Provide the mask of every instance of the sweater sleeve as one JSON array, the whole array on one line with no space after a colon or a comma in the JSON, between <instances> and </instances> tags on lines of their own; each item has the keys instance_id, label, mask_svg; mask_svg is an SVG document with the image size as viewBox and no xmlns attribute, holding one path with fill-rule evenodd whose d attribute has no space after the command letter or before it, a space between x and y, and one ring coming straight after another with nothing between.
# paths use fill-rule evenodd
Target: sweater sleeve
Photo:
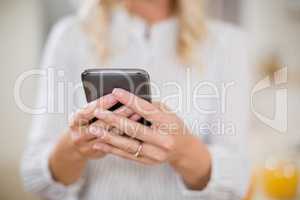
<instances>
[{"instance_id":1,"label":"sweater sleeve","mask_svg":"<svg viewBox=\"0 0 300 200\"><path fill-rule=\"evenodd\" d=\"M68 71L67 67L70 60L70 57L66 38L73 23L73 18L66 18L57 24L52 31L46 45L42 61L42 67L39 71L41 75L39 78L38 87L38 95L35 107L40 109L40 113L32 116L32 124L29 135L29 140L24 153L21 168L21 172L25 189L28 191L46 199L55 200L63 199L66 200L76 200L79 192L84 183L83 178L73 185L67 186L57 182L52 177L48 163L49 155L66 127L68 123L68 115L66 109L66 103L59 94L56 82L65 83L68 81Z\"/></svg>"}]
</instances>

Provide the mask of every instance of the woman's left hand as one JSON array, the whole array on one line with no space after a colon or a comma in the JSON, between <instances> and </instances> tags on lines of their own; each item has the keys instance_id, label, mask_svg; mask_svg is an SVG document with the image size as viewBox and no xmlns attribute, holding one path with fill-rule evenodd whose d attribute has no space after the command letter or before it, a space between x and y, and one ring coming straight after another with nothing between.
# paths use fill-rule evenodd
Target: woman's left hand
<instances>
[{"instance_id":1,"label":"woman's left hand","mask_svg":"<svg viewBox=\"0 0 300 200\"><path fill-rule=\"evenodd\" d=\"M101 128L101 125L94 127L90 130L94 130L94 134L101 138L101 143L95 144L94 148L99 150L142 163L147 164L169 163L174 167L176 171L180 173L187 184L194 188L204 188L209 179L211 164L209 153L205 145L197 138L193 136L180 118L169 110L165 105L158 103L151 103L138 97L133 94L121 89L115 89L112 94L121 103L136 113L136 116L141 116L152 123L151 128L142 124L106 110L96 110L95 115L98 119L112 126L125 133L128 137L122 136Z\"/></svg>"}]
</instances>

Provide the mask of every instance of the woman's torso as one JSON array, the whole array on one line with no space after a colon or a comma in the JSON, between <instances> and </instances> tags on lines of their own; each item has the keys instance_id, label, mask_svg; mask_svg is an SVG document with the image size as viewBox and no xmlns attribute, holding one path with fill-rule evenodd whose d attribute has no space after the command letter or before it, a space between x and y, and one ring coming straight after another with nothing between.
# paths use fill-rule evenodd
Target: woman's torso
<instances>
[{"instance_id":1,"label":"woman's torso","mask_svg":"<svg viewBox=\"0 0 300 200\"><path fill-rule=\"evenodd\" d=\"M155 26L150 29L139 18L129 19L125 13L117 13L113 19L111 39L112 55L106 62L102 63L97 59L95 47L87 38L76 18L67 18L57 26L61 29L61 34L65 56L63 60L57 60L56 64L61 65L69 71L66 75L67 79L75 85L81 83L80 74L87 68L107 67L118 68L141 68L149 72L153 84L152 91L154 100L164 101L168 105L193 129L195 134L208 141L205 134L201 135L198 125L204 123L210 116L204 112L214 107L212 99L193 99L195 95L194 91L198 86L198 92L205 94L209 92L211 88L203 87L199 88L199 84L206 82L219 85L221 80L231 80L238 76L239 70L235 63L233 55L238 52L239 43L242 38L240 33L229 26L212 24L208 25L209 36L205 42L196 46L194 54L199 58L199 64L186 65L181 63L176 54L176 48L178 25L176 19L171 19ZM90 161L85 173L85 184L80 194L82 199L145 199L185 199L179 191L177 176L171 167L166 164L157 166L145 166L112 156L108 156L100 160ZM75 94L73 101L73 110L85 104L85 97L82 90L78 90ZM233 41L232 33L237 36ZM195 103L201 108L195 109ZM150 30L150 36L146 38L147 34ZM224 50L230 45L229 50Z\"/></svg>"}]
</instances>

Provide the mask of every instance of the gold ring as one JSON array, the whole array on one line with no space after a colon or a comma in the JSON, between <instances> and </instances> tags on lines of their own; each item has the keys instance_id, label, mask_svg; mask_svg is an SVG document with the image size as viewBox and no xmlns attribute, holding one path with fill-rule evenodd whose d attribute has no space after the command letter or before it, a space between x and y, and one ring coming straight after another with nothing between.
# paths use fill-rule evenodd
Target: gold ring
<instances>
[{"instance_id":1,"label":"gold ring","mask_svg":"<svg viewBox=\"0 0 300 200\"><path fill-rule=\"evenodd\" d=\"M140 155L143 147L143 143L140 143L140 144L135 154L134 155L137 159Z\"/></svg>"}]
</instances>

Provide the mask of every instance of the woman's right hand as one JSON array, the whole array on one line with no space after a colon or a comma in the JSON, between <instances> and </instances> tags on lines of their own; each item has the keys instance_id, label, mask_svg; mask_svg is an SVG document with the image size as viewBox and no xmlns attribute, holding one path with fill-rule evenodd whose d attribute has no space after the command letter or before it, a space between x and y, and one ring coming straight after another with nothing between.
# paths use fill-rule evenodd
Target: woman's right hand
<instances>
[{"instance_id":1,"label":"woman's right hand","mask_svg":"<svg viewBox=\"0 0 300 200\"><path fill-rule=\"evenodd\" d=\"M65 185L69 185L75 182L80 178L88 160L93 159L99 159L105 156L105 153L96 149L93 147L95 143L99 143L101 139L91 133L92 131L88 130L94 125L89 123L94 117L94 111L98 108L105 109L109 109L119 102L114 97L110 94L90 103L85 107L76 113L73 117L70 123L66 132L59 141L55 147L49 159L49 167L53 177L55 180ZM114 111L114 112L125 117L129 117L133 120L138 120L139 116L133 113L128 107L122 107ZM103 122L97 121L97 126L102 126L100 127L107 130L111 128ZM116 132L118 131L114 130Z\"/></svg>"},{"instance_id":2,"label":"woman's right hand","mask_svg":"<svg viewBox=\"0 0 300 200\"><path fill-rule=\"evenodd\" d=\"M118 102L112 95L108 95L90 103L84 108L75 114L70 122L68 130L69 138L75 152L80 157L84 160L93 159L97 159L101 158L106 155L103 152L95 150L93 147L95 143L99 142L96 135L91 134L90 130L90 121L94 119L94 113L95 109L99 108L106 108L108 109L112 107ZM102 125L103 128L108 129L110 128L105 125L105 123L97 122Z\"/></svg>"}]
</instances>

